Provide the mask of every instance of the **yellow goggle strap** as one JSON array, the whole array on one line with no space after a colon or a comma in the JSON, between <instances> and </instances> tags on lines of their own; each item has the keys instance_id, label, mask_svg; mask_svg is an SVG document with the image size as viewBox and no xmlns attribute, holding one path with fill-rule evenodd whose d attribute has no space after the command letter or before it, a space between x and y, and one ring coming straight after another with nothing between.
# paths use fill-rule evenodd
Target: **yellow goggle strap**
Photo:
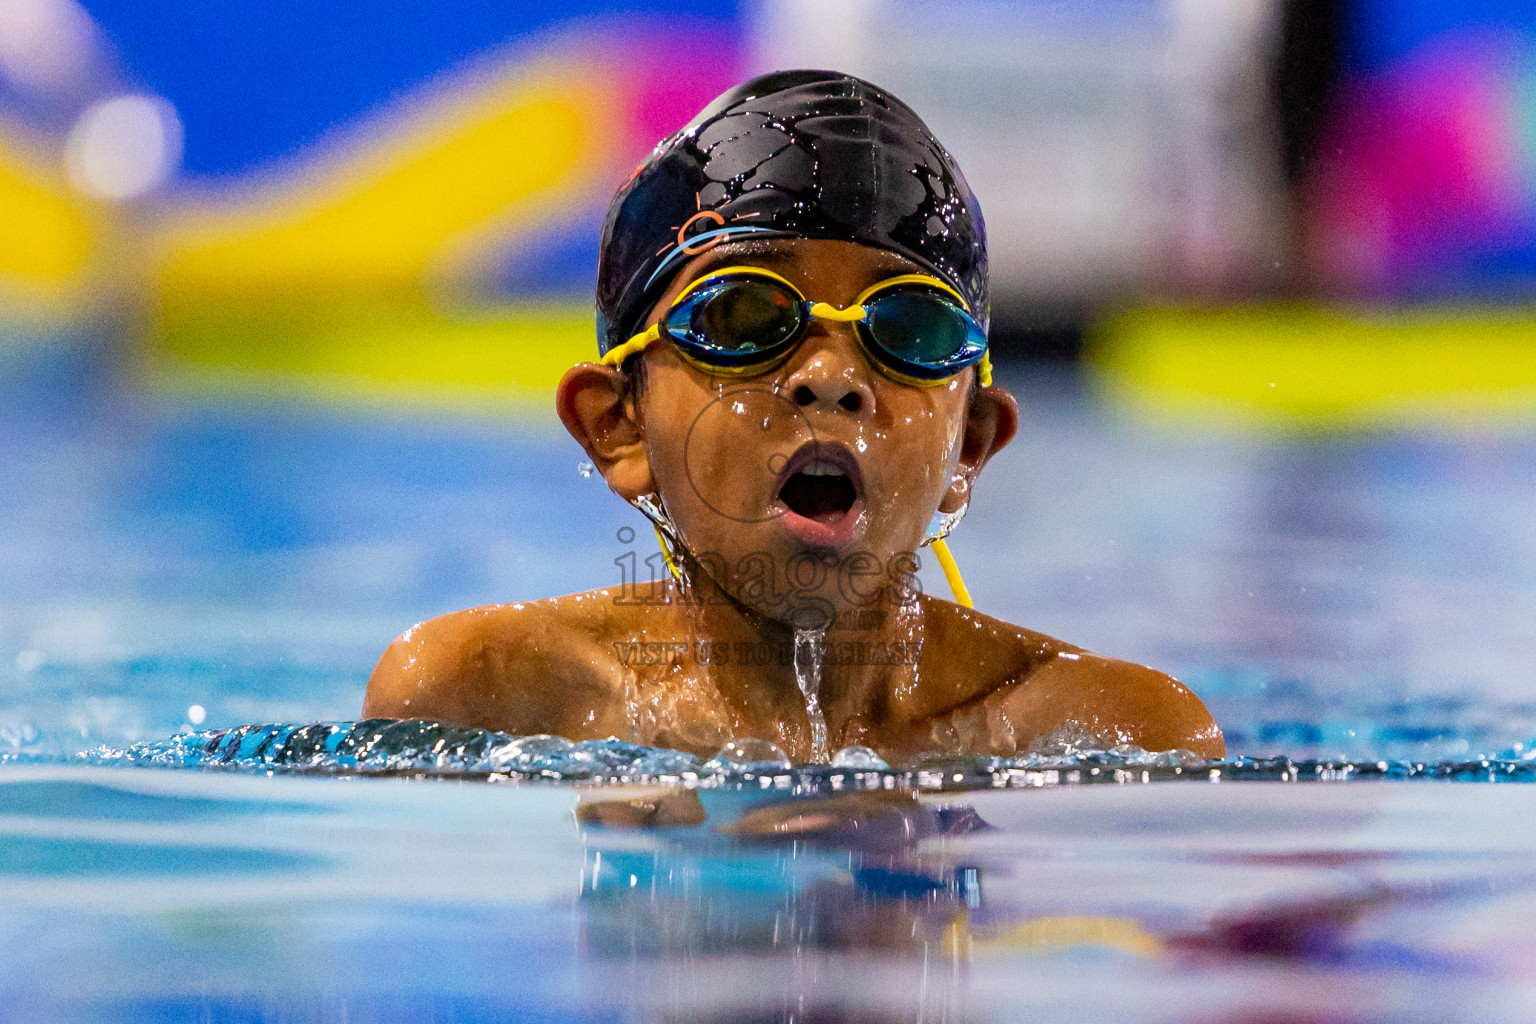
<instances>
[{"instance_id":1,"label":"yellow goggle strap","mask_svg":"<svg viewBox=\"0 0 1536 1024\"><path fill-rule=\"evenodd\" d=\"M653 324L645 331L636 335L624 343L611 349L600 357L599 364L618 367L630 356L643 350L651 343L659 339L660 335L660 329L659 324Z\"/></svg>"},{"instance_id":2,"label":"yellow goggle strap","mask_svg":"<svg viewBox=\"0 0 1536 1024\"><path fill-rule=\"evenodd\" d=\"M930 543L943 571L956 603L967 608L974 607L971 597L953 557L944 539L938 538Z\"/></svg>"},{"instance_id":3,"label":"yellow goggle strap","mask_svg":"<svg viewBox=\"0 0 1536 1024\"><path fill-rule=\"evenodd\" d=\"M659 525L652 523L662 553L669 572L678 583L683 582L681 573L675 562L664 535Z\"/></svg>"}]
</instances>

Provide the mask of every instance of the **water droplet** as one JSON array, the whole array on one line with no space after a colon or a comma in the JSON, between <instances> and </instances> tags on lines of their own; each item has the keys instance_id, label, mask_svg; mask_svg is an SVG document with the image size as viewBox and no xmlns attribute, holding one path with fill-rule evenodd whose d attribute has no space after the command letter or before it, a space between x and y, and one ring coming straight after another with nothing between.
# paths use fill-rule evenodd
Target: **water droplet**
<instances>
[{"instance_id":1,"label":"water droplet","mask_svg":"<svg viewBox=\"0 0 1536 1024\"><path fill-rule=\"evenodd\" d=\"M941 511L936 511L925 533L923 542L927 544L937 539L944 539L964 517L968 509L969 499L957 511L948 513Z\"/></svg>"},{"instance_id":2,"label":"water droplet","mask_svg":"<svg viewBox=\"0 0 1536 1024\"><path fill-rule=\"evenodd\" d=\"M771 741L753 737L731 740L705 766L706 770L712 767L723 768L753 766L772 766L780 768L791 768L791 761L783 749Z\"/></svg>"},{"instance_id":3,"label":"water droplet","mask_svg":"<svg viewBox=\"0 0 1536 1024\"><path fill-rule=\"evenodd\" d=\"M595 472L595 466L591 461L585 460L579 460L576 466L578 474L584 478L588 478Z\"/></svg>"},{"instance_id":4,"label":"water droplet","mask_svg":"<svg viewBox=\"0 0 1536 1024\"><path fill-rule=\"evenodd\" d=\"M865 770L889 770L889 764L872 749L861 745L851 745L836 752L830 762L832 767L839 768Z\"/></svg>"},{"instance_id":5,"label":"water droplet","mask_svg":"<svg viewBox=\"0 0 1536 1024\"><path fill-rule=\"evenodd\" d=\"M768 431L770 428L770 418L766 416L762 419L761 428L764 431Z\"/></svg>"}]
</instances>

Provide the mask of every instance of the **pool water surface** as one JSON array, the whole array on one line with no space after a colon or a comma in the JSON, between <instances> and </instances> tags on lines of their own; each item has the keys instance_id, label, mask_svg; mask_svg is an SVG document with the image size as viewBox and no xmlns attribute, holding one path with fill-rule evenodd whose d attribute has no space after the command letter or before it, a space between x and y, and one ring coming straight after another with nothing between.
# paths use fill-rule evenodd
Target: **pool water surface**
<instances>
[{"instance_id":1,"label":"pool water surface","mask_svg":"<svg viewBox=\"0 0 1536 1024\"><path fill-rule=\"evenodd\" d=\"M1525 925L1536 911L1536 787L1371 783L1311 787L1256 784L1119 786L963 795L992 829L863 849L845 842L728 842L707 823L652 831L577 824L570 787L401 780L322 780L209 773L20 766L0 777L0 891L6 903L0 1018L19 1021L744 1021L1477 1021L1529 1019L1536 992ZM734 818L731 794L704 793L711 818Z\"/></svg>"}]
</instances>

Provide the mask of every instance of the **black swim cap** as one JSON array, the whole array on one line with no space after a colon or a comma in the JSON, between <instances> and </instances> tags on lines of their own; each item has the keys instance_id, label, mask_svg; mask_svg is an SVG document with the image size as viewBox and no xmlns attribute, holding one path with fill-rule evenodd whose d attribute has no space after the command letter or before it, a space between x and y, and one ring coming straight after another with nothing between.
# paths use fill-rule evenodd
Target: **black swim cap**
<instances>
[{"instance_id":1,"label":"black swim cap","mask_svg":"<svg viewBox=\"0 0 1536 1024\"><path fill-rule=\"evenodd\" d=\"M956 162L909 107L877 86L843 73L804 70L770 73L732 89L711 103L690 125L662 142L615 195L604 224L597 287L597 326L601 353L630 339L674 274L692 257L721 242L789 236L845 240L889 250L908 258L955 287L985 328L988 317L988 277L984 226L980 209Z\"/></svg>"}]
</instances>

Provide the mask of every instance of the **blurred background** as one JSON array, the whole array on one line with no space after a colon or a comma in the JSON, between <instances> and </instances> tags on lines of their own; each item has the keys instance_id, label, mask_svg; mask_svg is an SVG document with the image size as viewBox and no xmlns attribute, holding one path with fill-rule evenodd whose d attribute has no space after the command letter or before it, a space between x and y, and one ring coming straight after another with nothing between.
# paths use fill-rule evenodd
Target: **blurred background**
<instances>
[{"instance_id":1,"label":"blurred background","mask_svg":"<svg viewBox=\"0 0 1536 1024\"><path fill-rule=\"evenodd\" d=\"M580 453L555 424L548 396L563 369L595 352L592 299L600 222L613 189L653 144L737 80L777 67L832 66L884 84L914 107L958 157L986 211L993 264L994 344L1004 377L1025 399L1025 427L953 541L981 608L1099 649L1170 668L1207 697L1241 752L1449 755L1519 749L1536 734L1536 540L1526 522L1536 484L1536 317L1536 7L1519 0L576 0L553 4L341 0L336 4L0 0L0 747L28 756L239 721L355 716L372 658L411 621L464 606L614 583L619 529L638 518L574 468Z\"/></svg>"}]
</instances>

